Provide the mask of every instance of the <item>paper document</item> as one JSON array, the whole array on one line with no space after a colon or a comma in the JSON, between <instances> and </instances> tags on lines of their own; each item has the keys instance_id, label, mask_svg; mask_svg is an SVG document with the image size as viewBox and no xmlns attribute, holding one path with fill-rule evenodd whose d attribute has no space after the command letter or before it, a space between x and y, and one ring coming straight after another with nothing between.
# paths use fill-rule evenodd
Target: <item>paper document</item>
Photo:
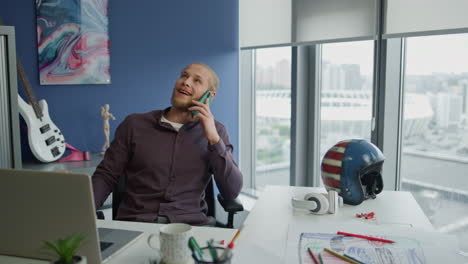
<instances>
[{"instance_id":1,"label":"paper document","mask_svg":"<svg viewBox=\"0 0 468 264\"><path fill-rule=\"evenodd\" d=\"M425 263L425 257L419 242L414 239L401 237L381 237L393 240L397 243L386 243L377 241L373 241L360 238L344 236L327 233L302 233L299 238L298 243L300 263L313 263L306 249L311 248L313 252L317 254L327 248L332 250L342 255L347 254L367 264L388 264L392 263L405 264L421 264ZM322 257L325 263L331 264L348 263L328 253L323 253Z\"/></svg>"},{"instance_id":2,"label":"paper document","mask_svg":"<svg viewBox=\"0 0 468 264\"><path fill-rule=\"evenodd\" d=\"M465 263L462 256L458 255L458 244L455 236L429 231L425 231L416 229L382 225L378 226L359 224L345 224L341 223L313 224L309 221L295 221L289 224L284 264L314 264L307 250L309 247L315 255L321 254L325 264L331 264L348 263L324 251L324 247L330 249L342 255L346 254L366 264L416 264ZM388 243L355 237L336 235L337 231L339 231L386 239L392 240L396 243Z\"/></svg>"}]
</instances>

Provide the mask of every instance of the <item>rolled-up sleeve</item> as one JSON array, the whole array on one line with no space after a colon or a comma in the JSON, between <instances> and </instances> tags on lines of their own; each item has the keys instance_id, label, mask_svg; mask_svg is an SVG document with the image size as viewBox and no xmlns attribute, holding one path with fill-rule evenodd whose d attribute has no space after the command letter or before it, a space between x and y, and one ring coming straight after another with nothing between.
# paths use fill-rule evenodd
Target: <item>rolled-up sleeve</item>
<instances>
[{"instance_id":1,"label":"rolled-up sleeve","mask_svg":"<svg viewBox=\"0 0 468 264\"><path fill-rule=\"evenodd\" d=\"M218 123L218 132L220 139L218 143L212 145L208 145L209 153L210 166L213 172L216 184L222 196L226 199L235 199L239 194L242 188L243 178L240 170L233 156L233 146L231 145L227 131L224 126Z\"/></svg>"},{"instance_id":2,"label":"rolled-up sleeve","mask_svg":"<svg viewBox=\"0 0 468 264\"><path fill-rule=\"evenodd\" d=\"M110 146L106 151L103 159L96 169L92 177L94 199L96 208L101 207L110 193L112 192L113 186L117 183L119 178L124 171L129 159L130 153L130 131L129 133L130 125L130 115L117 127L114 138Z\"/></svg>"}]
</instances>

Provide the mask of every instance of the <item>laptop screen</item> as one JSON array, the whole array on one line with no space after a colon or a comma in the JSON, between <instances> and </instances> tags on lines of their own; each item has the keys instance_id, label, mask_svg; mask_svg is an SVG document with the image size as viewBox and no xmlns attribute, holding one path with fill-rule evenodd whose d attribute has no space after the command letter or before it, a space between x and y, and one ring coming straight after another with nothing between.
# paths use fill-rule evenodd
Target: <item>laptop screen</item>
<instances>
[{"instance_id":1,"label":"laptop screen","mask_svg":"<svg viewBox=\"0 0 468 264\"><path fill-rule=\"evenodd\" d=\"M79 174L25 170L0 169L0 206L2 213L0 228L0 254L23 257L49 260L56 259L54 253L44 247L44 241L55 241L66 237L74 233L84 233L86 237L77 254L86 256L90 264L101 262L96 225L95 211L90 176L83 174Z\"/></svg>"}]
</instances>

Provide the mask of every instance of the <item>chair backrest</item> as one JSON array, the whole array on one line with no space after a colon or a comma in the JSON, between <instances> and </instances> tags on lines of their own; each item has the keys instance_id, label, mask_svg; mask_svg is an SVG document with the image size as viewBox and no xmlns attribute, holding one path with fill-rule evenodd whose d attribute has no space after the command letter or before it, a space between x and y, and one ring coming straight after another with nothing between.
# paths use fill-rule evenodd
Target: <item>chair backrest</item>
<instances>
[{"instance_id":1,"label":"chair backrest","mask_svg":"<svg viewBox=\"0 0 468 264\"><path fill-rule=\"evenodd\" d=\"M211 216L215 218L215 207L216 209L215 196L213 182L213 177L210 177L210 180L205 190L205 195L204 199L207 204L208 209L207 214L207 216Z\"/></svg>"},{"instance_id":2,"label":"chair backrest","mask_svg":"<svg viewBox=\"0 0 468 264\"><path fill-rule=\"evenodd\" d=\"M114 186L114 189L112 195L112 219L115 220L116 218L118 209L123 198L125 194L126 178L127 176L123 175L119 178L119 182ZM213 178L211 177L209 182L205 190L205 196L204 198L208 208L207 216L215 217L215 197L213 185Z\"/></svg>"},{"instance_id":3,"label":"chair backrest","mask_svg":"<svg viewBox=\"0 0 468 264\"><path fill-rule=\"evenodd\" d=\"M116 221L117 212L121 202L125 194L126 179L126 175L124 174L119 178L119 182L115 185L112 194L112 219Z\"/></svg>"}]
</instances>

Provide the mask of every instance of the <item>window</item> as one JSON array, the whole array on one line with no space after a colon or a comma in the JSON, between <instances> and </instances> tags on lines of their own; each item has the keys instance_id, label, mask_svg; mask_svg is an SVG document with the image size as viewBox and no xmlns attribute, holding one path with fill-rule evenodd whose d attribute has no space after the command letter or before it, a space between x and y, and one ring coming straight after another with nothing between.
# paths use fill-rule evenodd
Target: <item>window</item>
<instances>
[{"instance_id":1,"label":"window","mask_svg":"<svg viewBox=\"0 0 468 264\"><path fill-rule=\"evenodd\" d=\"M400 161L386 150L387 164L394 164L384 176L388 187L399 169L400 190L411 191L437 231L458 235L463 252L468 252L468 181L467 173L468 169L468 63L468 34L452 35L406 38L404 47L405 61L400 63L401 56L397 55L386 71L387 84L385 113L392 113L385 117L385 126L389 119L395 126L401 121L401 149L396 147L397 136L393 125L386 126L384 136L391 139L395 155L401 150ZM251 187L260 190L267 184L289 185L290 181L290 164L295 161L290 161L291 120L291 47L250 50L250 73L242 78L250 81L251 96L242 96L244 102L250 100L255 109L251 124L253 128L249 131L251 154ZM374 41L358 41L342 43L322 44L317 48L320 59L319 79L320 89L317 103L305 100L306 104L319 105L321 115L313 122L320 122L318 146L313 148L320 151L315 160L321 159L327 150L340 140L354 138L371 139L373 95ZM401 65L404 70L402 96L398 88ZM401 52L401 39L396 39L391 44ZM402 121L398 120L399 110L400 98L402 102ZM312 135L305 133L307 139L300 142L311 141ZM315 174L320 176L319 167L315 166ZM398 92L390 96L389 89ZM310 120L310 112L305 119Z\"/></svg>"},{"instance_id":2,"label":"window","mask_svg":"<svg viewBox=\"0 0 468 264\"><path fill-rule=\"evenodd\" d=\"M407 38L406 43L406 60L404 80L404 98L401 163L401 189L411 191L437 231L458 235L463 251L468 252L468 95L468 34Z\"/></svg>"},{"instance_id":3,"label":"window","mask_svg":"<svg viewBox=\"0 0 468 264\"><path fill-rule=\"evenodd\" d=\"M341 140L353 138L362 138L370 141L371 131L372 107L373 75L373 41L360 41L354 42L327 44L322 45L321 80L321 91L320 144L320 154L318 158L322 158L328 149Z\"/></svg>"},{"instance_id":4,"label":"window","mask_svg":"<svg viewBox=\"0 0 468 264\"><path fill-rule=\"evenodd\" d=\"M289 185L290 181L290 139L291 117L291 47L281 47L279 48L257 49L255 53L255 66L254 64L255 78L254 86L255 94L255 171L254 180L256 189L261 189L268 184L276 184Z\"/></svg>"}]
</instances>

